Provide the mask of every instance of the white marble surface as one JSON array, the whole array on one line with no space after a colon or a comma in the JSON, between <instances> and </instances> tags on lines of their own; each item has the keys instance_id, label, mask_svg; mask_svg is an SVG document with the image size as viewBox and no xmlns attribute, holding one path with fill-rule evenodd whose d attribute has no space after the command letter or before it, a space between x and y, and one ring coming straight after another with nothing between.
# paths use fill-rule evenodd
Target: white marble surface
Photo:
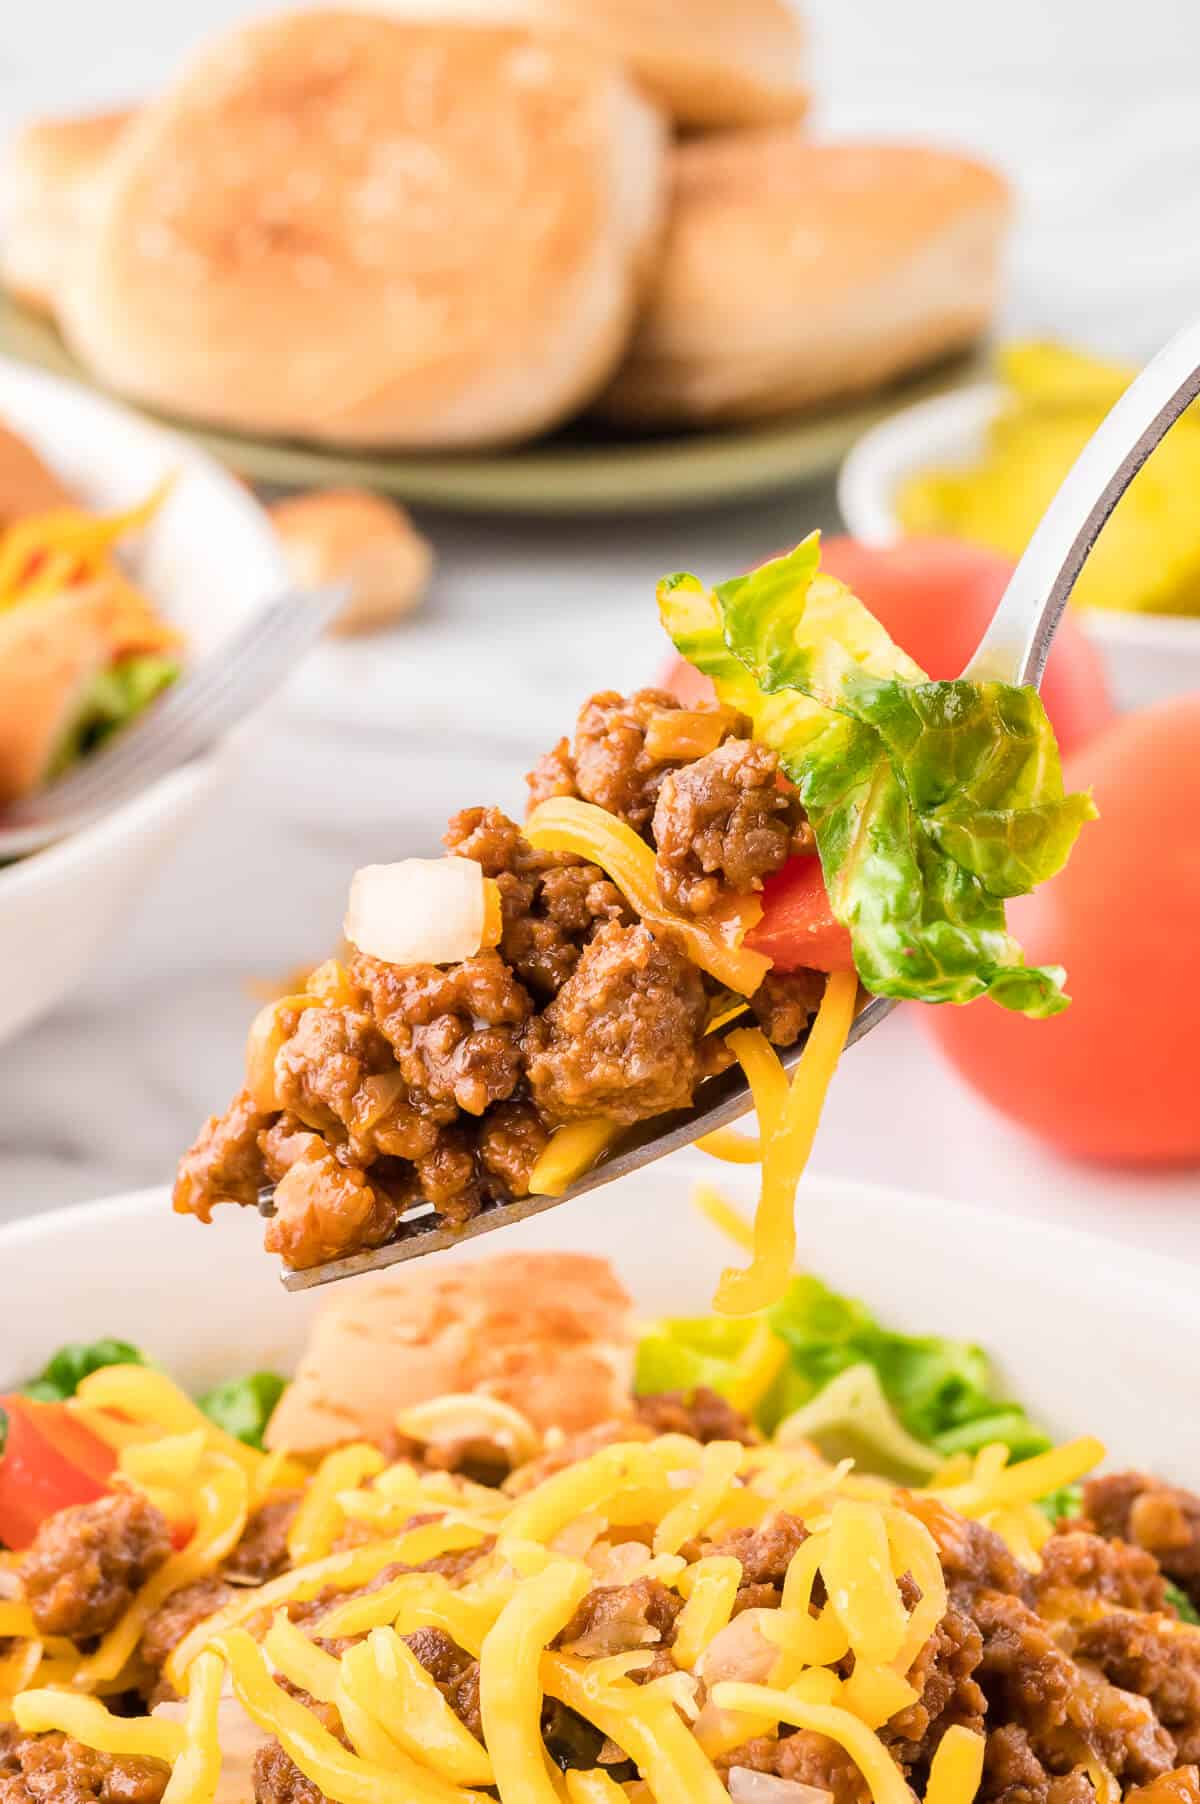
<instances>
[{"instance_id":1,"label":"white marble surface","mask_svg":"<svg viewBox=\"0 0 1200 1804\"><path fill-rule=\"evenodd\" d=\"M735 510L578 526L427 519L441 561L424 616L381 640L323 650L247 749L239 782L181 851L80 996L0 1053L0 1217L163 1178L199 1120L234 1088L253 975L271 975L321 953L337 928L347 872L359 862L429 849L451 808L476 799L518 805L521 771L563 729L590 686L635 684L662 654L649 601L655 577L686 562L716 577L834 517L829 488ZM1200 151L1200 10L1179 0L1145 0L1136 10L1090 0L1012 0L1002 9L963 8L952 0L811 1L815 67L829 124L972 142L1000 159L1020 186L1021 204L1006 325L1065 334L1132 357L1147 351L1200 301L1200 235L1194 230ZM1096 1226L1116 1237L1200 1259L1197 1178L1093 1173L1059 1163L984 1111L932 1057L911 1018L897 1016L852 1056L821 1131L816 1168L983 1199L997 1207ZM251 9L241 0L42 1L16 18L0 6L0 131L29 111L130 95L153 83L195 36Z\"/></svg>"}]
</instances>

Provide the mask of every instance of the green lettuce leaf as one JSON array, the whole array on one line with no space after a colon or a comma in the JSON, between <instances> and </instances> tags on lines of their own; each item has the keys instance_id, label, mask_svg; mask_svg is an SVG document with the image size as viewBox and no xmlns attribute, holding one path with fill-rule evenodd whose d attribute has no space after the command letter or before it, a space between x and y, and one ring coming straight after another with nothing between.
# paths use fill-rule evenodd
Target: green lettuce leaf
<instances>
[{"instance_id":1,"label":"green lettuce leaf","mask_svg":"<svg viewBox=\"0 0 1200 1804\"><path fill-rule=\"evenodd\" d=\"M198 1399L198 1406L207 1417L231 1436L251 1446L262 1449L265 1430L286 1386L286 1380L273 1372L259 1372L220 1385Z\"/></svg>"},{"instance_id":2,"label":"green lettuce leaf","mask_svg":"<svg viewBox=\"0 0 1200 1804\"><path fill-rule=\"evenodd\" d=\"M1200 1626L1200 1613L1185 1592L1171 1581L1167 1581L1165 1587L1168 1602L1174 1607L1180 1620L1195 1626Z\"/></svg>"},{"instance_id":3,"label":"green lettuce leaf","mask_svg":"<svg viewBox=\"0 0 1200 1804\"><path fill-rule=\"evenodd\" d=\"M48 774L52 779L93 751L112 734L132 720L179 676L180 666L175 659L156 654L129 656L98 673L88 686L73 721L57 747Z\"/></svg>"},{"instance_id":4,"label":"green lettuce leaf","mask_svg":"<svg viewBox=\"0 0 1200 1804\"><path fill-rule=\"evenodd\" d=\"M788 1415L779 1425L775 1439L784 1447L811 1440L831 1464L851 1457L860 1470L907 1483L926 1482L943 1463L940 1452L921 1443L905 1429L885 1394L877 1371L868 1362L846 1368L807 1403Z\"/></svg>"},{"instance_id":5,"label":"green lettuce leaf","mask_svg":"<svg viewBox=\"0 0 1200 1804\"><path fill-rule=\"evenodd\" d=\"M1062 868L1082 824L1096 814L1089 796L1064 796L1057 746L1036 690L997 683L931 682L842 583L820 572L817 534L790 553L710 591L686 573L659 584L660 616L678 651L712 679L720 697L750 715L757 737L773 747L799 792L812 823L834 914L850 931L859 977L874 994L960 1004L982 995L1028 1015L1049 1016L1068 1006L1060 967L1027 967L1005 925L1003 898L1026 892Z\"/></svg>"},{"instance_id":6,"label":"green lettuce leaf","mask_svg":"<svg viewBox=\"0 0 1200 1804\"><path fill-rule=\"evenodd\" d=\"M37 1401L53 1402L62 1401L74 1396L83 1380L92 1373L105 1367L116 1365L143 1365L148 1363L141 1351L132 1344L113 1337L104 1337L91 1343L67 1343L52 1356L38 1377L21 1386L21 1393Z\"/></svg>"}]
</instances>

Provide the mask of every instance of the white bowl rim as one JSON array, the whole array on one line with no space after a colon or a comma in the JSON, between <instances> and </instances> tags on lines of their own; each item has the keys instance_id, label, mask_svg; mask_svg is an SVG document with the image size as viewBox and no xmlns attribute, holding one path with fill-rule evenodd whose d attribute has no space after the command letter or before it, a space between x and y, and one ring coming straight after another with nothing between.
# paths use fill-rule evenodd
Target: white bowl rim
<instances>
[{"instance_id":1,"label":"white bowl rim","mask_svg":"<svg viewBox=\"0 0 1200 1804\"><path fill-rule=\"evenodd\" d=\"M837 479L837 504L850 534L869 545L884 546L903 536L892 507L891 492L897 477L923 467L945 439L983 426L1003 395L999 383L982 381L905 407L865 432L842 462ZM1089 634L1113 646L1176 650L1194 656L1200 646L1200 615L1193 616L1090 608L1079 612Z\"/></svg>"},{"instance_id":2,"label":"white bowl rim","mask_svg":"<svg viewBox=\"0 0 1200 1804\"><path fill-rule=\"evenodd\" d=\"M94 852L108 841L136 832L145 821L200 792L216 778L220 755L219 746L149 784L129 800L39 852L0 867L0 890L5 898L51 884L72 873L77 864L89 862ZM264 509L253 493L216 458L189 439L106 394L13 357L0 355L0 381L12 380L34 391L55 391L97 419L111 418L165 445L180 468L190 468L223 488L229 505L262 522L264 548L272 538ZM288 581L282 550L278 550L276 576L281 587Z\"/></svg>"},{"instance_id":3,"label":"white bowl rim","mask_svg":"<svg viewBox=\"0 0 1200 1804\"><path fill-rule=\"evenodd\" d=\"M1193 1298L1196 1268L1169 1256L1079 1228L1026 1215L1000 1216L995 1208L942 1195L817 1172L805 1173L804 1185L829 1200L915 1212L925 1218L951 1217L958 1233L966 1238L995 1232L999 1219L1012 1235L1037 1241L1044 1251L1076 1256L1077 1265L1119 1259L1123 1274L1142 1288L1166 1292L1175 1298ZM68 1234L83 1219L115 1229L133 1225L146 1217L170 1212L170 1193L167 1187L155 1185L40 1211L0 1223L0 1255L10 1248L35 1246ZM699 1155L681 1154L670 1162L676 1178L712 1177L709 1164ZM733 1193L744 1174L735 1174L724 1179L725 1188ZM490 1249L466 1245L472 1256L486 1257ZM503 1242L491 1243L497 1251Z\"/></svg>"}]
</instances>

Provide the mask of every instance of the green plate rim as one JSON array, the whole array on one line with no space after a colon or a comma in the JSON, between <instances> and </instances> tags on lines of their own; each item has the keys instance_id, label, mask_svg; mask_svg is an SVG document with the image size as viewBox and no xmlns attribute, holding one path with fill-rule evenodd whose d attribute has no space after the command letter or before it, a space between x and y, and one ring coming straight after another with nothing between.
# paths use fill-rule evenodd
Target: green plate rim
<instances>
[{"instance_id":1,"label":"green plate rim","mask_svg":"<svg viewBox=\"0 0 1200 1804\"><path fill-rule=\"evenodd\" d=\"M201 446L247 481L271 488L367 487L413 504L451 512L482 512L551 517L643 513L742 501L831 474L856 439L895 410L977 381L987 361L979 347L843 407L744 427L669 437L590 440L559 436L525 447L482 454L402 454L340 451L200 426L144 408L138 409ZM0 351L108 394L73 356L50 321L0 290Z\"/></svg>"}]
</instances>

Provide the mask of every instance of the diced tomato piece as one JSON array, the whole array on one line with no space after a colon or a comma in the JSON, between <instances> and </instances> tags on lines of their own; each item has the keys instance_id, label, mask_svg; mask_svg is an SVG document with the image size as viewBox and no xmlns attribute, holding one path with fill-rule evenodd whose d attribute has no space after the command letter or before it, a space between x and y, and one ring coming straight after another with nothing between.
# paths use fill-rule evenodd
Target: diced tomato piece
<instances>
[{"instance_id":1,"label":"diced tomato piece","mask_svg":"<svg viewBox=\"0 0 1200 1804\"><path fill-rule=\"evenodd\" d=\"M65 1404L39 1402L23 1397L20 1402L22 1408L31 1418L36 1431L72 1464L101 1485L106 1484L117 1462L114 1450L82 1424Z\"/></svg>"},{"instance_id":2,"label":"diced tomato piece","mask_svg":"<svg viewBox=\"0 0 1200 1804\"><path fill-rule=\"evenodd\" d=\"M770 957L776 970L787 971L803 968L829 972L854 969L849 931L834 918L818 857L813 853L792 858L782 870L766 880L762 894L763 918L746 936L747 946Z\"/></svg>"},{"instance_id":3,"label":"diced tomato piece","mask_svg":"<svg viewBox=\"0 0 1200 1804\"><path fill-rule=\"evenodd\" d=\"M105 1493L106 1483L78 1465L40 1430L36 1406L20 1396L0 1396L0 1405L8 1426L0 1461L0 1543L14 1550L30 1546L42 1522L62 1509L94 1500Z\"/></svg>"}]
</instances>

